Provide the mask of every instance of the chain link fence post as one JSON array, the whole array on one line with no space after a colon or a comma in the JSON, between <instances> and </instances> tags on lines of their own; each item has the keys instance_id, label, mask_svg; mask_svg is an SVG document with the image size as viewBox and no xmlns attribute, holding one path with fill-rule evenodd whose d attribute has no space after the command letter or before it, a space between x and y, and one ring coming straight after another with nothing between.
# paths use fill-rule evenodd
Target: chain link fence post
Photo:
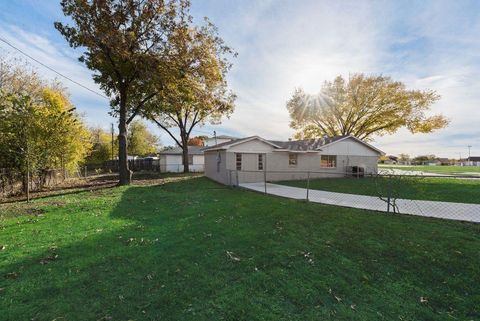
<instances>
[{"instance_id":1,"label":"chain link fence post","mask_svg":"<svg viewBox=\"0 0 480 321\"><path fill-rule=\"evenodd\" d=\"M310 172L307 172L307 186L306 199L308 203L309 200L309 190L310 176Z\"/></svg>"},{"instance_id":2,"label":"chain link fence post","mask_svg":"<svg viewBox=\"0 0 480 321\"><path fill-rule=\"evenodd\" d=\"M267 173L265 169L264 172L264 193L267 194Z\"/></svg>"},{"instance_id":3,"label":"chain link fence post","mask_svg":"<svg viewBox=\"0 0 480 321\"><path fill-rule=\"evenodd\" d=\"M385 177L388 179L387 184L387 213L390 213L391 197L391 182L392 180L391 175L389 175Z\"/></svg>"}]
</instances>

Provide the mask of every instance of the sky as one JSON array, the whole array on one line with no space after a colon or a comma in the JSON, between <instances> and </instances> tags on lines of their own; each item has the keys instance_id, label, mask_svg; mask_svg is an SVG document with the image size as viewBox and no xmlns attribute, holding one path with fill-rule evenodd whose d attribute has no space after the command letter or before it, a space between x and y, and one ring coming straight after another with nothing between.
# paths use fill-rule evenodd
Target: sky
<instances>
[{"instance_id":1,"label":"sky","mask_svg":"<svg viewBox=\"0 0 480 321\"><path fill-rule=\"evenodd\" d=\"M434 89L442 98L431 107L431 114L442 113L451 120L447 128L428 134L412 134L403 129L392 135L375 138L373 144L388 154L406 153L412 156L426 154L453 158L466 157L471 144L471 155L480 155L480 1L444 1L440 0L422 1L330 1L308 0L289 1L277 0L238 1L216 0L192 0L192 14L198 23L205 15L218 26L221 37L239 53L228 76L229 86L237 95L235 112L220 125L197 128L195 135L227 134L240 137L258 135L268 139L286 140L295 133L289 126L289 116L285 106L296 87L311 93L318 93L324 81L332 80L339 75L346 77L354 73L361 73L390 76L412 89ZM0 0L0 36L38 60L97 92L102 92L91 78L92 72L76 60L81 52L70 47L53 26L53 21L65 21L58 0ZM108 115L109 108L107 100L66 80L59 78L69 91L72 101L90 126L100 126L107 130L115 120ZM153 124L148 125L166 146L174 142ZM0 42L0 56L21 57L19 53ZM59 76L32 61L42 76L51 79Z\"/></svg>"}]
</instances>

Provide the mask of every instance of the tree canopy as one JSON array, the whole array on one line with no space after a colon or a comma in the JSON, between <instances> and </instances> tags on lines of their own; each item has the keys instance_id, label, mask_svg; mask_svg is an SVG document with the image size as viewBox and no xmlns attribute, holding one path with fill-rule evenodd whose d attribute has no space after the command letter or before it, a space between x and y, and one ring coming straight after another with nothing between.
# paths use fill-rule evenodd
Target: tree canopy
<instances>
[{"instance_id":1,"label":"tree canopy","mask_svg":"<svg viewBox=\"0 0 480 321\"><path fill-rule=\"evenodd\" d=\"M237 55L231 48L225 45L214 25L208 21L201 27L193 26L189 18L172 33L169 41L172 54L169 65L174 68L169 77L158 88L157 94L147 105L144 115L168 133L171 138L183 149L184 171L188 173L188 142L192 131L195 126L207 123L216 124L221 121L222 116L229 116L234 110L235 95L228 89L226 76L231 67L229 57ZM179 132L179 137L173 133L177 128Z\"/></svg>"},{"instance_id":2,"label":"tree canopy","mask_svg":"<svg viewBox=\"0 0 480 321\"><path fill-rule=\"evenodd\" d=\"M128 135L129 147L129 155L146 156L153 155L159 152L160 146L160 142L159 137L150 132L148 128L144 122L140 120L135 120L130 124L129 129Z\"/></svg>"},{"instance_id":3,"label":"tree canopy","mask_svg":"<svg viewBox=\"0 0 480 321\"><path fill-rule=\"evenodd\" d=\"M189 139L187 145L190 146L204 146L205 140L209 137L205 136L196 136Z\"/></svg>"},{"instance_id":4,"label":"tree canopy","mask_svg":"<svg viewBox=\"0 0 480 321\"><path fill-rule=\"evenodd\" d=\"M115 138L113 143L114 147L113 156L112 153L112 134L106 131L101 128L91 128L89 129L91 137L92 150L86 159L86 165L101 166L107 161L118 157L118 140Z\"/></svg>"},{"instance_id":5,"label":"tree canopy","mask_svg":"<svg viewBox=\"0 0 480 321\"><path fill-rule=\"evenodd\" d=\"M63 168L72 171L76 170L78 165L83 162L91 147L89 134L78 114L74 112L74 107L69 100L64 88L57 83L48 84L25 66L12 65L4 61L0 66L0 114L0 167L12 169L25 173L27 169L27 162L31 171L41 177L47 170Z\"/></svg>"},{"instance_id":6,"label":"tree canopy","mask_svg":"<svg viewBox=\"0 0 480 321\"><path fill-rule=\"evenodd\" d=\"M297 131L296 138L313 138L325 136L351 135L364 140L371 140L374 135L394 134L399 128L406 127L411 133L428 133L446 127L450 121L441 115L427 115L432 104L440 98L434 90L408 90L404 84L384 76L368 76L361 74L353 74L346 80L339 75L334 81L324 83L319 93L314 95L305 93L303 89L296 89L293 95L287 102L287 106L291 119L290 126Z\"/></svg>"},{"instance_id":7,"label":"tree canopy","mask_svg":"<svg viewBox=\"0 0 480 321\"><path fill-rule=\"evenodd\" d=\"M190 5L188 0L96 0L90 1L62 0L61 4L64 14L70 18L71 25L59 22L55 22L55 27L66 39L72 48L81 48L85 50L79 58L87 67L95 72L93 78L110 98L112 114L119 117L119 158L120 184L129 184L131 179L131 173L128 167L127 156L127 126L142 109L145 103L155 96L156 92L152 84L159 85L167 74L169 69L165 57L169 55L168 43L172 32L183 18L185 12Z\"/></svg>"}]
</instances>

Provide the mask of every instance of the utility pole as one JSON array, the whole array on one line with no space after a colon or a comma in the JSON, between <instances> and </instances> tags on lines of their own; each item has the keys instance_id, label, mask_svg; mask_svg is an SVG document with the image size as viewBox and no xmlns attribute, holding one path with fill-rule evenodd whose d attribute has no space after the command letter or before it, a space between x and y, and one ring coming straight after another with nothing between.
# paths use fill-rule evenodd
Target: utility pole
<instances>
[{"instance_id":1,"label":"utility pole","mask_svg":"<svg viewBox=\"0 0 480 321\"><path fill-rule=\"evenodd\" d=\"M470 165L471 163L471 158L470 160L471 155L470 150L471 152L471 147L473 146L469 145L467 146L468 148L468 157L467 164Z\"/></svg>"}]
</instances>

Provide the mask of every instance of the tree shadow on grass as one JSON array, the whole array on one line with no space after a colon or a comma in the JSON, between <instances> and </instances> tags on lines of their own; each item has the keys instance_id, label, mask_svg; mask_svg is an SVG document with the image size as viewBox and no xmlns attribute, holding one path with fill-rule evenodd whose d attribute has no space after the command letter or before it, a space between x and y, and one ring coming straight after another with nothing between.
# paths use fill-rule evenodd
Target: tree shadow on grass
<instances>
[{"instance_id":1,"label":"tree shadow on grass","mask_svg":"<svg viewBox=\"0 0 480 321\"><path fill-rule=\"evenodd\" d=\"M437 315L438 309L447 309L441 301L436 305L435 296L445 295L445 285L428 285L446 275L435 276L435 270L418 270L419 266L432 264L430 257L421 257L422 249L409 250L404 234L396 235L390 231L411 222L410 232L442 234L445 226L449 229L452 237L460 236L463 229L470 230L471 226L458 223L432 223L429 229L425 227L426 219L375 216L362 211L317 205L269 197L260 194L233 190L199 177L181 179L160 185L120 188L121 197L107 214L101 214L101 209L108 205L108 199L99 198L82 214L65 224L75 224L69 232L49 244L43 244L40 253L30 252L28 256L1 269L0 290L0 320L243 320L378 319L378 311L385 320L401 315L408 319L447 319L447 314ZM471 232L459 245L471 243L450 267L458 273L470 273L470 277L459 277L451 287L449 302L461 316L479 316L463 296L461 300L456 296L474 286L468 281L480 277L468 255L474 253L474 244L479 245L479 239ZM419 304L419 293L434 303ZM386 272L394 274L401 270L403 278L393 279ZM424 247L439 241L426 237ZM62 246L54 247L65 238L69 240ZM388 244L371 243L380 238ZM439 269L449 262L441 261ZM423 290L417 293L413 287ZM361 224L367 218L368 224Z\"/></svg>"}]
</instances>

